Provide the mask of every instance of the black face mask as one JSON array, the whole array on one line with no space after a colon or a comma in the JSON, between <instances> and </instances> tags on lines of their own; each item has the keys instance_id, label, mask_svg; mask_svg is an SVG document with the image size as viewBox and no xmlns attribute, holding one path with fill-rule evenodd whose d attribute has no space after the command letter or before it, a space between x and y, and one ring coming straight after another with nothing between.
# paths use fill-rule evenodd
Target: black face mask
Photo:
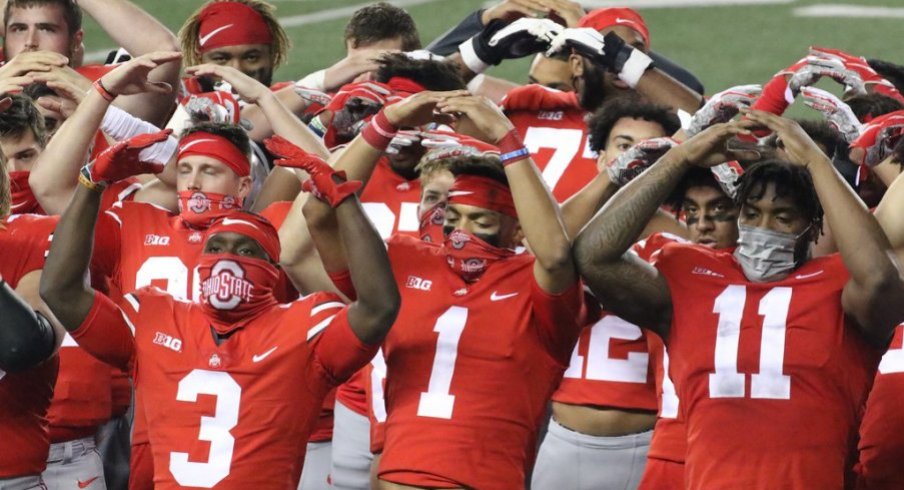
<instances>
[{"instance_id":1,"label":"black face mask","mask_svg":"<svg viewBox=\"0 0 904 490\"><path fill-rule=\"evenodd\" d=\"M501 240L499 234L492 234L472 233L473 235L482 240L488 244L494 247L501 248L500 244ZM444 236L448 236L455 228L452 226L445 226L444 224L443 229Z\"/></svg>"},{"instance_id":2,"label":"black face mask","mask_svg":"<svg viewBox=\"0 0 904 490\"><path fill-rule=\"evenodd\" d=\"M605 71L593 63L585 60L583 65L584 71L582 76L573 78L572 83L577 89L581 106L587 111L592 112L599 108L602 104L606 95L604 84Z\"/></svg>"}]
</instances>

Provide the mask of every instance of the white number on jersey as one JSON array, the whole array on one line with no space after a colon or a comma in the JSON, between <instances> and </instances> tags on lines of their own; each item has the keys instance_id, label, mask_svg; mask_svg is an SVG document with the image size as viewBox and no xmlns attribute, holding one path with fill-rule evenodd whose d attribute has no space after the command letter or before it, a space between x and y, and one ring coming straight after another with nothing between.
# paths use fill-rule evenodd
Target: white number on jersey
<instances>
[{"instance_id":1,"label":"white number on jersey","mask_svg":"<svg viewBox=\"0 0 904 490\"><path fill-rule=\"evenodd\" d=\"M533 154L538 153L541 148L550 148L554 149L553 155L542 170L542 176L550 189L554 189L570 163L581 148L581 141L584 133L578 129L568 129L541 127L529 127L525 134L523 142L526 148Z\"/></svg>"},{"instance_id":2,"label":"white number on jersey","mask_svg":"<svg viewBox=\"0 0 904 490\"><path fill-rule=\"evenodd\" d=\"M662 364L664 372L662 382L661 403L659 416L663 418L669 418L674 419L678 417L679 399L675 387L669 375L669 358L667 350L663 346L663 360Z\"/></svg>"},{"instance_id":3,"label":"white number on jersey","mask_svg":"<svg viewBox=\"0 0 904 490\"><path fill-rule=\"evenodd\" d=\"M211 488L228 476L230 471L235 440L230 431L238 424L241 392L239 384L226 372L195 369L179 382L176 400L186 402L196 402L199 394L213 395L217 397L215 411L213 417L201 416L198 440L210 442L208 462L201 463L188 461L189 453L171 452L169 470L178 484L184 486Z\"/></svg>"},{"instance_id":4,"label":"white number on jersey","mask_svg":"<svg viewBox=\"0 0 904 490\"><path fill-rule=\"evenodd\" d=\"M587 349L586 370L586 379L591 380L637 383L646 383L648 376L649 353L645 352L630 352L625 359L610 358L610 348L612 339L635 340L642 338L642 332L640 328L614 315L607 315L596 323L591 330ZM579 354L580 341L574 348L569 366L563 377L581 379L583 370L585 358Z\"/></svg>"},{"instance_id":5,"label":"white number on jersey","mask_svg":"<svg viewBox=\"0 0 904 490\"><path fill-rule=\"evenodd\" d=\"M189 270L179 257L169 256L149 257L141 266L136 274L135 289L151 285L153 281L165 280L167 284L165 291L177 299L184 300L190 299L196 302L200 299L200 283L198 267L193 272L191 298L189 298Z\"/></svg>"},{"instance_id":6,"label":"white number on jersey","mask_svg":"<svg viewBox=\"0 0 904 490\"><path fill-rule=\"evenodd\" d=\"M791 377L783 374L786 325L792 294L791 287L777 287L770 290L760 301L758 311L759 315L764 317L760 347L759 372L751 376L751 398L770 399L790 399ZM746 285L729 285L715 300L713 312L719 314L716 338L714 366L716 372L709 374L709 391L712 398L744 397L746 374L738 372L737 362L739 347L741 322L746 301Z\"/></svg>"},{"instance_id":7,"label":"white number on jersey","mask_svg":"<svg viewBox=\"0 0 904 490\"><path fill-rule=\"evenodd\" d=\"M417 209L419 203L401 203L400 215L396 224L396 216L386 203L378 202L363 202L362 207L369 219L374 225L381 237L385 240L396 232L416 232L419 228L419 223Z\"/></svg>"},{"instance_id":8,"label":"white number on jersey","mask_svg":"<svg viewBox=\"0 0 904 490\"><path fill-rule=\"evenodd\" d=\"M441 315L437 320L433 330L438 333L437 348L429 380L427 392L421 392L417 416L451 419L455 400L455 396L450 394L451 383L457 357L459 341L466 324L468 313L468 309L458 306L452 306Z\"/></svg>"},{"instance_id":9,"label":"white number on jersey","mask_svg":"<svg viewBox=\"0 0 904 490\"><path fill-rule=\"evenodd\" d=\"M883 356L879 365L878 369L881 374L890 374L904 372L904 344L900 347L896 348L889 348ZM895 327L898 329L904 328L904 324Z\"/></svg>"},{"instance_id":10,"label":"white number on jersey","mask_svg":"<svg viewBox=\"0 0 904 490\"><path fill-rule=\"evenodd\" d=\"M371 374L371 399L373 413L376 421L382 423L386 421L387 416L385 404L383 383L386 378L386 365L382 350L381 348L374 357L371 362L372 369Z\"/></svg>"}]
</instances>

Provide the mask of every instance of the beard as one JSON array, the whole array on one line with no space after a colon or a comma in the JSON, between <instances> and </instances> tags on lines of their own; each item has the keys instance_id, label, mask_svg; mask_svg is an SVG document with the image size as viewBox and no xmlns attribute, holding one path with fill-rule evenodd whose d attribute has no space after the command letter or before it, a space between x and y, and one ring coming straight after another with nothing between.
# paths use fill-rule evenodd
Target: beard
<instances>
[{"instance_id":1,"label":"beard","mask_svg":"<svg viewBox=\"0 0 904 490\"><path fill-rule=\"evenodd\" d=\"M584 72L582 76L575 78L572 82L578 92L580 105L588 112L593 112L601 106L606 97L605 82L605 73L604 69L589 61L583 60Z\"/></svg>"}]
</instances>

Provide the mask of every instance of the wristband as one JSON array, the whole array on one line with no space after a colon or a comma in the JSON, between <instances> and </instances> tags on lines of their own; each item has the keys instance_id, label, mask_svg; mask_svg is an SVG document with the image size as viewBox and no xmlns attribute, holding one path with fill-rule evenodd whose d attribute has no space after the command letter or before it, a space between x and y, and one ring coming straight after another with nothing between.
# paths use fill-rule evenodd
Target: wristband
<instances>
[{"instance_id":1,"label":"wristband","mask_svg":"<svg viewBox=\"0 0 904 490\"><path fill-rule=\"evenodd\" d=\"M504 166L524 158L530 155L529 151L524 145L516 129L512 129L501 138L496 144L500 152L500 161Z\"/></svg>"},{"instance_id":2,"label":"wristband","mask_svg":"<svg viewBox=\"0 0 904 490\"><path fill-rule=\"evenodd\" d=\"M630 53L617 73L618 78L623 81L631 88L635 88L646 71L653 66L653 61L648 55L637 49L631 47Z\"/></svg>"},{"instance_id":3,"label":"wristband","mask_svg":"<svg viewBox=\"0 0 904 490\"><path fill-rule=\"evenodd\" d=\"M368 125L361 132L362 137L373 147L382 151L387 148L397 133L397 129L389 121L382 110L373 117Z\"/></svg>"},{"instance_id":4,"label":"wristband","mask_svg":"<svg viewBox=\"0 0 904 490\"><path fill-rule=\"evenodd\" d=\"M317 136L322 139L326 133L328 128L325 127L319 116L314 116L308 124L308 128Z\"/></svg>"},{"instance_id":5,"label":"wristband","mask_svg":"<svg viewBox=\"0 0 904 490\"><path fill-rule=\"evenodd\" d=\"M102 183L96 183L92 181L88 175L88 171L87 167L83 167L79 174L79 181L82 185L91 190L95 192L102 192L106 189L106 185Z\"/></svg>"},{"instance_id":6,"label":"wristband","mask_svg":"<svg viewBox=\"0 0 904 490\"><path fill-rule=\"evenodd\" d=\"M102 84L101 79L97 79L97 80L93 82L93 86L95 89L106 101L111 102L115 99L116 96L108 91Z\"/></svg>"},{"instance_id":7,"label":"wristband","mask_svg":"<svg viewBox=\"0 0 904 490\"><path fill-rule=\"evenodd\" d=\"M295 83L297 87L307 88L325 91L325 84L326 70L323 69L309 74Z\"/></svg>"},{"instance_id":8,"label":"wristband","mask_svg":"<svg viewBox=\"0 0 904 490\"><path fill-rule=\"evenodd\" d=\"M482 60L477 54L473 45L474 39L468 39L459 45L459 51L462 61L469 70L476 74L480 74L487 70L490 66L490 64Z\"/></svg>"}]
</instances>

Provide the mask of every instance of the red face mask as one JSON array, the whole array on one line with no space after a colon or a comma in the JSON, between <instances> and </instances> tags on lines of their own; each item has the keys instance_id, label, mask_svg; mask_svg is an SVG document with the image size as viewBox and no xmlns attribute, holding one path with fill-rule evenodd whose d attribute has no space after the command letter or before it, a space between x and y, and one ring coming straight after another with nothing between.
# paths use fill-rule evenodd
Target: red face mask
<instances>
[{"instance_id":1,"label":"red face mask","mask_svg":"<svg viewBox=\"0 0 904 490\"><path fill-rule=\"evenodd\" d=\"M206 228L215 220L241 208L243 200L238 197L221 194L187 190L178 192L179 200L179 209L180 217L191 226L197 228Z\"/></svg>"},{"instance_id":2,"label":"red face mask","mask_svg":"<svg viewBox=\"0 0 904 490\"><path fill-rule=\"evenodd\" d=\"M202 254L198 266L201 283L201 306L216 332L220 334L225 334L242 327L277 303L273 293L273 289L278 279L278 272L274 265L264 260L227 254Z\"/></svg>"},{"instance_id":3,"label":"red face mask","mask_svg":"<svg viewBox=\"0 0 904 490\"><path fill-rule=\"evenodd\" d=\"M514 251L493 246L474 235L463 230L457 229L449 233L445 238L444 247L449 267L467 282L472 282L477 280L493 262L512 256Z\"/></svg>"},{"instance_id":4,"label":"red face mask","mask_svg":"<svg viewBox=\"0 0 904 490\"><path fill-rule=\"evenodd\" d=\"M9 173L11 196L11 214L23 214L40 212L40 207L28 183L30 171L10 171Z\"/></svg>"},{"instance_id":5,"label":"red face mask","mask_svg":"<svg viewBox=\"0 0 904 490\"><path fill-rule=\"evenodd\" d=\"M445 215L445 203L438 203L427 209L421 216L419 223L419 235L422 241L439 244L443 242L443 226Z\"/></svg>"}]
</instances>

